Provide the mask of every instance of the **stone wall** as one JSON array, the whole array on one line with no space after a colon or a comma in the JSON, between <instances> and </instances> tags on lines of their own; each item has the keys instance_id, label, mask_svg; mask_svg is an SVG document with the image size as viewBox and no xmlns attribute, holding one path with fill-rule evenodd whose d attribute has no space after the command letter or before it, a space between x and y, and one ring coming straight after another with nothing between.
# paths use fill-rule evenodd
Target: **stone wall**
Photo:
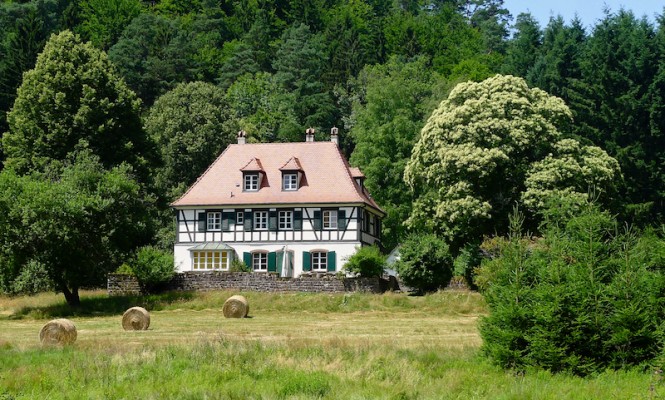
<instances>
[{"instance_id":1,"label":"stone wall","mask_svg":"<svg viewBox=\"0 0 665 400\"><path fill-rule=\"evenodd\" d=\"M329 293L344 292L364 292L381 293L389 287L387 280L378 278L339 278L334 275L324 274L314 274L297 278L281 278L277 274L230 272L214 272L186 272L176 274L172 280L159 288L163 290L202 291L232 289L267 292L325 292ZM121 274L108 274L107 287L109 295L141 294L141 289L135 277Z\"/></svg>"}]
</instances>

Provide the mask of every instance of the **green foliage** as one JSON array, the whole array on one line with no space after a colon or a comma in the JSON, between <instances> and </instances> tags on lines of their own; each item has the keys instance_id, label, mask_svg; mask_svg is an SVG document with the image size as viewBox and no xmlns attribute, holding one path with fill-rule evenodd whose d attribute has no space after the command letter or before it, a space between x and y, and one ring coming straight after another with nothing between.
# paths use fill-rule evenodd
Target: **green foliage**
<instances>
[{"instance_id":1,"label":"green foliage","mask_svg":"<svg viewBox=\"0 0 665 400\"><path fill-rule=\"evenodd\" d=\"M82 0L80 7L80 15L81 21L79 28L81 34L99 48L107 50L116 42L125 27L129 24L132 19L140 14L142 8L140 0Z\"/></svg>"},{"instance_id":2,"label":"green foliage","mask_svg":"<svg viewBox=\"0 0 665 400\"><path fill-rule=\"evenodd\" d=\"M50 291L54 289L53 281L49 278L48 271L44 265L38 262L31 260L20 270L19 274L11 283L11 287L7 288L6 292L11 294L32 295L42 292Z\"/></svg>"},{"instance_id":3,"label":"green foliage","mask_svg":"<svg viewBox=\"0 0 665 400\"><path fill-rule=\"evenodd\" d=\"M387 216L382 222L382 241L385 248L393 248L406 233L406 228L403 224L410 214L413 198L402 178L405 167L420 130L435 105L432 99L438 95L437 89L442 80L427 67L427 60L422 57L407 63L397 58L392 58L387 64L365 67L353 84L356 96L353 100L351 127L350 134L356 145L350 159L351 164L360 167L367 178L365 184L372 196L386 212Z\"/></svg>"},{"instance_id":4,"label":"green foliage","mask_svg":"<svg viewBox=\"0 0 665 400\"><path fill-rule=\"evenodd\" d=\"M67 163L60 173L53 172L48 176L19 176L7 168L0 173L0 260L0 272L3 282L13 282L19 275L31 273L22 271L35 263L44 267L56 290L62 292L70 305L78 305L78 288L102 285L106 280L106 274L116 269L133 249L146 241L150 234L149 215L151 200L132 177L132 170L125 164L110 170L104 170L101 163L89 154L82 154L71 164Z\"/></svg>"},{"instance_id":5,"label":"green foliage","mask_svg":"<svg viewBox=\"0 0 665 400\"><path fill-rule=\"evenodd\" d=\"M165 250L150 246L145 246L138 249L134 258L131 264L131 269L144 290L150 291L162 284L169 281L175 275L175 269L174 258L172 250Z\"/></svg>"},{"instance_id":6,"label":"green foliage","mask_svg":"<svg viewBox=\"0 0 665 400\"><path fill-rule=\"evenodd\" d=\"M252 272L252 268L244 263L245 262L237 258L233 258L233 259L229 268L229 272L245 272L247 273Z\"/></svg>"},{"instance_id":7,"label":"green foliage","mask_svg":"<svg viewBox=\"0 0 665 400\"><path fill-rule=\"evenodd\" d=\"M435 291L446 287L453 275L453 259L448 246L444 240L432 234L410 234L400 246L400 259L394 264L400 279L406 286L416 289L419 293Z\"/></svg>"},{"instance_id":8,"label":"green foliage","mask_svg":"<svg viewBox=\"0 0 665 400\"><path fill-rule=\"evenodd\" d=\"M7 157L5 165L20 173L32 171L42 171L54 160L64 161L73 152L88 149L97 156L105 167L113 167L125 162L130 163L140 177L144 177L145 162L149 159L147 142L139 120L139 100L120 78L104 53L96 49L89 43L83 43L78 37L67 30L56 35L52 35L39 56L34 69L25 73L12 110L8 115L9 131L4 134L2 139L3 149Z\"/></svg>"},{"instance_id":9,"label":"green foliage","mask_svg":"<svg viewBox=\"0 0 665 400\"><path fill-rule=\"evenodd\" d=\"M365 246L357 249L357 251L347 259L343 269L357 276L366 277L379 277L383 275L386 264L386 256L382 254L378 247L374 246Z\"/></svg>"},{"instance_id":10,"label":"green foliage","mask_svg":"<svg viewBox=\"0 0 665 400\"><path fill-rule=\"evenodd\" d=\"M506 368L522 369L528 366L540 367L554 372L565 371L580 375L644 365L663 353L665 338L661 325L664 314L661 306L665 285L662 267L665 239L650 233L642 235L629 229L620 230L614 219L594 206L589 206L565 223L553 223L547 226L542 239L534 240L519 234L523 218L512 216L512 232L509 238L494 243L494 258L484 262L480 270L485 279L483 291L491 312L481 323L480 330L484 342L483 351L496 363Z\"/></svg>"},{"instance_id":11,"label":"green foliage","mask_svg":"<svg viewBox=\"0 0 665 400\"><path fill-rule=\"evenodd\" d=\"M158 99L148 113L144 121L146 131L158 147L160 154L161 166L156 169L154 175L155 185L170 202L174 198L173 190L178 189L178 185L190 185L208 167L227 145L233 141L238 130L237 126L231 118L224 91L211 84L199 82L181 84Z\"/></svg>"},{"instance_id":12,"label":"green foliage","mask_svg":"<svg viewBox=\"0 0 665 400\"><path fill-rule=\"evenodd\" d=\"M530 89L522 78L498 75L479 83L470 82L459 84L432 114L422 131L405 170L404 179L414 193L416 199L407 224L413 229L437 232L447 239L455 249L468 242L477 242L482 236L506 231L507 216L514 203L522 201L535 213L546 199L563 195L585 200L591 182L598 184L600 192L607 193L618 175L617 164L600 149L579 145L575 140L563 138L562 132L570 125L571 112L562 101L538 89ZM530 219L531 226L537 225Z\"/></svg>"}]
</instances>

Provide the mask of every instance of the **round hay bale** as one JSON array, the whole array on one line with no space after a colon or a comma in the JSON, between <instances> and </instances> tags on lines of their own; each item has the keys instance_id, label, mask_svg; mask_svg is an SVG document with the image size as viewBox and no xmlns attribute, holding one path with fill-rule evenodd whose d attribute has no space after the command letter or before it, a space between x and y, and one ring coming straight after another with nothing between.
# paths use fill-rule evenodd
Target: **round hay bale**
<instances>
[{"instance_id":1,"label":"round hay bale","mask_svg":"<svg viewBox=\"0 0 665 400\"><path fill-rule=\"evenodd\" d=\"M122 325L124 330L147 330L150 324L150 316L147 310L141 307L132 307L127 310L123 315L122 321Z\"/></svg>"},{"instance_id":2,"label":"round hay bale","mask_svg":"<svg viewBox=\"0 0 665 400\"><path fill-rule=\"evenodd\" d=\"M223 306L223 313L226 318L244 318L248 315L249 311L249 305L245 297L241 295L234 295L226 300Z\"/></svg>"},{"instance_id":3,"label":"round hay bale","mask_svg":"<svg viewBox=\"0 0 665 400\"><path fill-rule=\"evenodd\" d=\"M74 343L77 338L77 331L75 325L69 319L54 319L45 324L40 331L39 336L40 341L43 346L66 345Z\"/></svg>"}]
</instances>

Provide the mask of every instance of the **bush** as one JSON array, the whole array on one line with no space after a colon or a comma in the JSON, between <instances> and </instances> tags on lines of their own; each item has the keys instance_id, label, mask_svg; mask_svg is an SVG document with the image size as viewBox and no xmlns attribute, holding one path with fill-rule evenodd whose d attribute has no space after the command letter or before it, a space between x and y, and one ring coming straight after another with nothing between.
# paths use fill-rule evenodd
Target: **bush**
<instances>
[{"instance_id":1,"label":"bush","mask_svg":"<svg viewBox=\"0 0 665 400\"><path fill-rule=\"evenodd\" d=\"M494 258L483 262L480 271L484 278L483 293L490 310L489 316L481 320L480 331L483 341L483 352L497 364L505 368L539 367L555 372L564 371L579 375L585 375L606 370L637 366L650 362L664 352L665 336L661 322L665 317L662 299L665 292L665 275L662 269L665 256L665 240L653 233L639 234L629 229L619 230L616 221L608 214L588 205L586 210L566 222L546 226L541 240L533 240L520 234L521 218L517 215L511 217L511 235L505 240L494 240Z\"/></svg>"},{"instance_id":2,"label":"bush","mask_svg":"<svg viewBox=\"0 0 665 400\"><path fill-rule=\"evenodd\" d=\"M20 271L19 275L16 278L11 285L11 294L24 294L31 295L43 292L55 290L53 282L50 278L46 269L43 264L35 261L29 261Z\"/></svg>"},{"instance_id":3,"label":"bush","mask_svg":"<svg viewBox=\"0 0 665 400\"><path fill-rule=\"evenodd\" d=\"M131 265L133 271L142 288L147 291L152 291L159 287L159 285L169 281L174 276L175 272L174 258L172 252L164 250L151 246L146 246L139 249Z\"/></svg>"},{"instance_id":4,"label":"bush","mask_svg":"<svg viewBox=\"0 0 665 400\"><path fill-rule=\"evenodd\" d=\"M361 247L352 255L348 258L344 267L346 271L361 277L373 277L382 276L383 274L386 262L386 257L380 251L378 247L374 246L364 246L366 247Z\"/></svg>"},{"instance_id":5,"label":"bush","mask_svg":"<svg viewBox=\"0 0 665 400\"><path fill-rule=\"evenodd\" d=\"M416 289L419 293L435 291L439 289L444 288L448 285L452 277L453 271L453 260L448 246L445 241L433 234L412 234L405 241L400 248L400 260L394 263L400 278L405 285Z\"/></svg>"},{"instance_id":6,"label":"bush","mask_svg":"<svg viewBox=\"0 0 665 400\"><path fill-rule=\"evenodd\" d=\"M230 269L229 267L229 272L252 272L252 269L248 266L241 260L236 258L234 258L231 262Z\"/></svg>"}]
</instances>

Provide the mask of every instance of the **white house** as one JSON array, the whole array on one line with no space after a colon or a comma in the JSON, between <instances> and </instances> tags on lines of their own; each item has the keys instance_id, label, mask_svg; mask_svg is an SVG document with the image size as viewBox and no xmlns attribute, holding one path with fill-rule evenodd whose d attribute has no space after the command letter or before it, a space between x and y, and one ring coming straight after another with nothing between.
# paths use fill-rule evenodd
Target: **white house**
<instances>
[{"instance_id":1,"label":"white house","mask_svg":"<svg viewBox=\"0 0 665 400\"><path fill-rule=\"evenodd\" d=\"M377 244L380 240L381 220L385 214L371 197L363 185L364 176L358 168L350 167L337 145L337 129L333 128L330 142L314 142L314 130L308 129L305 142L254 144L245 143L245 132L238 133L238 144L229 145L186 193L172 204L177 216L177 233L174 248L175 263L178 272L191 271L228 270L233 259L237 256L256 272L274 272L286 277L296 277L305 272L321 272L334 273L341 270L346 258L354 253L359 246Z\"/></svg>"}]
</instances>

